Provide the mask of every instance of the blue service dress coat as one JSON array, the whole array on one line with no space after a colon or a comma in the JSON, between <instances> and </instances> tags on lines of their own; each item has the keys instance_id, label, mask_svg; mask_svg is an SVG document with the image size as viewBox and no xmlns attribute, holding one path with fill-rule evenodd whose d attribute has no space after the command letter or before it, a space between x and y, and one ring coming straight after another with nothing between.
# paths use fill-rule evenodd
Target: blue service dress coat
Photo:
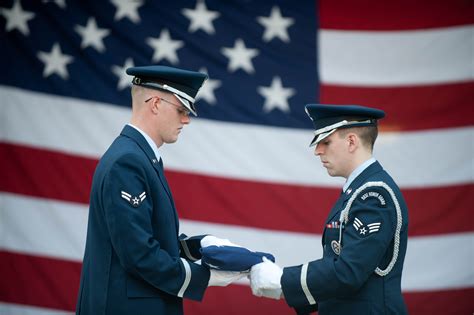
<instances>
[{"instance_id":1,"label":"blue service dress coat","mask_svg":"<svg viewBox=\"0 0 474 315\"><path fill-rule=\"evenodd\" d=\"M341 195L328 215L322 238L323 258L303 265L285 268L281 281L283 293L288 304L300 314L307 314L318 309L319 315L372 314L408 314L401 292L401 279L404 259L407 245L408 219L407 206L398 187L391 177L386 173L378 162L374 162L359 175Z\"/></svg>"},{"instance_id":2,"label":"blue service dress coat","mask_svg":"<svg viewBox=\"0 0 474 315\"><path fill-rule=\"evenodd\" d=\"M182 298L201 300L207 286L210 274L207 268L182 257L185 253L178 237L179 224L174 202L163 171L162 165L157 159L145 139L136 129L127 125L102 157L97 167L93 178L86 245L77 304L76 313L96 315L105 314L183 314ZM186 253L198 253L197 248L186 248Z\"/></svg>"}]
</instances>

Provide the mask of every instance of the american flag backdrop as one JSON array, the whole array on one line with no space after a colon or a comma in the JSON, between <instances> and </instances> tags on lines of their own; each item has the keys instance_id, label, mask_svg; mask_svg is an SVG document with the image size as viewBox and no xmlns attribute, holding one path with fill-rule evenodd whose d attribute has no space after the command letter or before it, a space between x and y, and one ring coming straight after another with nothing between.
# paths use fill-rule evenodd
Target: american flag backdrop
<instances>
[{"instance_id":1,"label":"american flag backdrop","mask_svg":"<svg viewBox=\"0 0 474 315\"><path fill-rule=\"evenodd\" d=\"M184 1L0 0L0 314L67 314L74 311L85 242L90 184L97 161L130 118L130 78L124 70L131 66L158 64L208 72L210 78L201 91L197 105L199 115L184 129L178 143L160 148L181 221L181 231L189 235L211 233L256 250L272 252L280 266L296 265L322 257L321 238L325 218L344 182L330 177L308 146L312 136L312 126L304 111L305 103L356 104L377 107L386 111L374 155L401 186L409 207L409 238L402 287L410 314L472 314L474 310L474 126L474 3L469 0L306 1L196 0ZM293 314L284 302L253 297L246 280L228 287L209 289L201 303L185 301L186 314Z\"/></svg>"}]
</instances>

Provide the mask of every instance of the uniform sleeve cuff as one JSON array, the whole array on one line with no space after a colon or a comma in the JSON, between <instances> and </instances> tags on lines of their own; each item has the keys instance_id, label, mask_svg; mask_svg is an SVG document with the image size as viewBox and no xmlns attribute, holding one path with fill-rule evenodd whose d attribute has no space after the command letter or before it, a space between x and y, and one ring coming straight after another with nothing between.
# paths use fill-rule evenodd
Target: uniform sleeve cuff
<instances>
[{"instance_id":1,"label":"uniform sleeve cuff","mask_svg":"<svg viewBox=\"0 0 474 315\"><path fill-rule=\"evenodd\" d=\"M178 293L178 296L192 300L201 301L203 297L209 281L210 274L209 270L205 267L186 260L181 258L186 274L183 284L181 288Z\"/></svg>"},{"instance_id":2,"label":"uniform sleeve cuff","mask_svg":"<svg viewBox=\"0 0 474 315\"><path fill-rule=\"evenodd\" d=\"M296 308L308 305L317 305L315 298L311 294L309 290L306 282L307 276L307 272L308 264L304 265L284 268L283 274L281 280L282 288L285 298L285 299L289 306Z\"/></svg>"}]
</instances>

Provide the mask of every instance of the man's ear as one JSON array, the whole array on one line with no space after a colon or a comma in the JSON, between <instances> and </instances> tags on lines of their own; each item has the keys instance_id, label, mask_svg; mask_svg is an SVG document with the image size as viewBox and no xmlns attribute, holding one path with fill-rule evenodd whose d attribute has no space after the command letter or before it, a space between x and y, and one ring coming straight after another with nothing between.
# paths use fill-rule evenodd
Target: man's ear
<instances>
[{"instance_id":1,"label":"man's ear","mask_svg":"<svg viewBox=\"0 0 474 315\"><path fill-rule=\"evenodd\" d=\"M150 104L151 110L153 114L158 114L159 110L160 103L160 98L156 97L154 97L150 102Z\"/></svg>"},{"instance_id":2,"label":"man's ear","mask_svg":"<svg viewBox=\"0 0 474 315\"><path fill-rule=\"evenodd\" d=\"M358 136L354 133L348 133L347 138L348 143L349 147L349 152L354 152L356 148L357 148L359 144L359 140Z\"/></svg>"}]
</instances>

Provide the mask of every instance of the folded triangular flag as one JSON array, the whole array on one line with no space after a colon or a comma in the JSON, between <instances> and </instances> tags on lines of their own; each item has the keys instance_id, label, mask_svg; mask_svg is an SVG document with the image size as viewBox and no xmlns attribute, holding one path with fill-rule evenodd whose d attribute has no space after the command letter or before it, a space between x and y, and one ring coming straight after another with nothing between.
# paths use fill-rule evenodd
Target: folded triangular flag
<instances>
[{"instance_id":1,"label":"folded triangular flag","mask_svg":"<svg viewBox=\"0 0 474 315\"><path fill-rule=\"evenodd\" d=\"M263 256L275 263L275 259L273 255L268 253L251 251L247 248L232 246L209 246L207 247L201 248L202 259L202 263L213 269L232 271L245 271L250 269L253 265L263 262Z\"/></svg>"}]
</instances>

